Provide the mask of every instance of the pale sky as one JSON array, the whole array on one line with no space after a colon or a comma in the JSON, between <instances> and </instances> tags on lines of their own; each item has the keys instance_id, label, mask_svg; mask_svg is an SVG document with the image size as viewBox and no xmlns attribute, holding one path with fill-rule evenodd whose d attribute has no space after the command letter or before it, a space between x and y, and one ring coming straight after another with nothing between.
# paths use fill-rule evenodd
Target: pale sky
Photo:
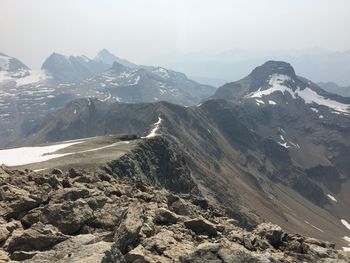
<instances>
[{"instance_id":1,"label":"pale sky","mask_svg":"<svg viewBox=\"0 0 350 263\"><path fill-rule=\"evenodd\" d=\"M92 58L101 48L106 48L117 55L137 63L149 64L166 54L187 53L198 52L212 54L228 51L236 48L255 49L299 49L315 47L342 51L350 48L350 0L197 0L0 0L0 52L16 57L31 67L38 68L47 56L54 51L68 55L77 55L84 54Z\"/></svg>"}]
</instances>

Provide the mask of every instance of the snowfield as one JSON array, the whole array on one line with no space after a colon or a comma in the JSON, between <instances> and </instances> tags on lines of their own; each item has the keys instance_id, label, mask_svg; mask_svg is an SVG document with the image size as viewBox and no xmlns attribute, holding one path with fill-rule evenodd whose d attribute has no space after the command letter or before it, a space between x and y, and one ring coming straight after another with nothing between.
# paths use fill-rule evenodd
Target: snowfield
<instances>
[{"instance_id":1,"label":"snowfield","mask_svg":"<svg viewBox=\"0 0 350 263\"><path fill-rule=\"evenodd\" d=\"M60 154L56 154L55 152L73 145L78 144L85 142L87 138L85 139L81 139L56 145L49 146L33 147L26 147L16 148L12 149L0 150L0 164L4 164L8 166L17 166L47 161L51 159L77 154L92 152L101 150L105 149L119 145L128 144L130 141L121 141L107 145L95 148L73 152L69 152ZM48 168L36 170L39 171L47 169Z\"/></svg>"},{"instance_id":2,"label":"snowfield","mask_svg":"<svg viewBox=\"0 0 350 263\"><path fill-rule=\"evenodd\" d=\"M61 154L55 154L54 152L68 147L83 142L83 141L76 142L66 143L48 146L32 147L26 147L16 148L10 149L0 150L0 163L9 166L17 166L46 161L55 158L61 157L67 155L67 153Z\"/></svg>"},{"instance_id":3,"label":"snowfield","mask_svg":"<svg viewBox=\"0 0 350 263\"><path fill-rule=\"evenodd\" d=\"M278 91L284 94L289 93L294 99L299 98L303 99L306 104L310 104L314 103L320 105L325 106L334 110L338 112L348 113L350 109L350 105L326 98L318 94L310 88L306 88L302 90L299 87L294 91L284 84L287 82L294 82L288 75L273 74L270 78L269 83L270 88L263 90L260 88L256 91L251 93L246 96L248 98L261 98L264 96L266 96Z\"/></svg>"}]
</instances>

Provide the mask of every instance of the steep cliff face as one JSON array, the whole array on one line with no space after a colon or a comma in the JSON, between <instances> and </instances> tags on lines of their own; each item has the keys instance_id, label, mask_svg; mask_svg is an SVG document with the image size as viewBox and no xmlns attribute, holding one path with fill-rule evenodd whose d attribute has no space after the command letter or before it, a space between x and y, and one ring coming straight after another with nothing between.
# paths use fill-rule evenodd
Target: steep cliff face
<instances>
[{"instance_id":1,"label":"steep cliff face","mask_svg":"<svg viewBox=\"0 0 350 263\"><path fill-rule=\"evenodd\" d=\"M157 186L160 186L178 193L199 193L198 188L191 177L191 173L184 158L166 138L157 135L156 137L146 140L141 141L135 149L124 155L120 158L111 162L106 165L105 170L114 175L120 178L132 178L141 180Z\"/></svg>"}]
</instances>

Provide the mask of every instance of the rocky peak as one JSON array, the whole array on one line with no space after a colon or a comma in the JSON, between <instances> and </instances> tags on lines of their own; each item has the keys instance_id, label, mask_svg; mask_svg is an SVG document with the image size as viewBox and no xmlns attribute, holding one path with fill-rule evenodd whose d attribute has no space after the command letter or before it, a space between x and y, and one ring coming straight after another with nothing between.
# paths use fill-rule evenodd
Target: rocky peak
<instances>
[{"instance_id":1,"label":"rocky peak","mask_svg":"<svg viewBox=\"0 0 350 263\"><path fill-rule=\"evenodd\" d=\"M291 79L295 79L296 75L294 70L292 66L288 63L281 61L267 61L262 65L257 67L253 70L249 76L254 79L269 79L271 75L285 75L291 78Z\"/></svg>"},{"instance_id":2,"label":"rocky peak","mask_svg":"<svg viewBox=\"0 0 350 263\"><path fill-rule=\"evenodd\" d=\"M138 66L133 63L125 59L120 58L116 56L110 52L106 49L102 49L96 56L94 59L95 61L102 62L109 65L113 65L114 62L117 62L127 67L128 67L132 68Z\"/></svg>"},{"instance_id":3,"label":"rocky peak","mask_svg":"<svg viewBox=\"0 0 350 263\"><path fill-rule=\"evenodd\" d=\"M27 66L17 59L13 57L0 53L0 71L16 72L18 71L25 70L29 70L29 68Z\"/></svg>"}]
</instances>

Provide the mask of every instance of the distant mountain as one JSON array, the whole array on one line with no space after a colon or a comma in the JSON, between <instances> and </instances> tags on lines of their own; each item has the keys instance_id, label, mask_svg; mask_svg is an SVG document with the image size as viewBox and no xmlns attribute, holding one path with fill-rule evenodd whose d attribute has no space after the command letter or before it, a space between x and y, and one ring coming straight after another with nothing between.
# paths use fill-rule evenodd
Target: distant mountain
<instances>
[{"instance_id":1,"label":"distant mountain","mask_svg":"<svg viewBox=\"0 0 350 263\"><path fill-rule=\"evenodd\" d=\"M346 87L342 87L337 85L336 83L332 82L321 82L317 84L323 89L331 93L333 93L346 97L350 97L350 86Z\"/></svg>"},{"instance_id":2,"label":"distant mountain","mask_svg":"<svg viewBox=\"0 0 350 263\"><path fill-rule=\"evenodd\" d=\"M27 66L17 59L13 57L8 56L2 53L0 53L0 71L4 72L5 71L14 73L22 70L24 71L29 69Z\"/></svg>"},{"instance_id":3,"label":"distant mountain","mask_svg":"<svg viewBox=\"0 0 350 263\"><path fill-rule=\"evenodd\" d=\"M131 103L148 102L158 101L162 100L184 105L192 105L211 95L215 92L215 88L207 85L203 85L189 79L184 74L159 67L135 68L128 68L114 61L112 68L91 78L86 79L76 84L71 85L71 89L77 89L82 96L89 97L95 97L106 100Z\"/></svg>"},{"instance_id":4,"label":"distant mountain","mask_svg":"<svg viewBox=\"0 0 350 263\"><path fill-rule=\"evenodd\" d=\"M323 109L335 114L342 114L349 115L350 105L350 98L346 98L324 91L314 83L304 78L297 76L290 64L284 62L274 61L269 61L253 70L247 77L235 82L226 84L218 89L213 97L216 98L233 100L242 98L252 100L261 105L266 104L278 105L283 104L293 103L293 105L302 103L309 106L310 108L314 107Z\"/></svg>"},{"instance_id":5,"label":"distant mountain","mask_svg":"<svg viewBox=\"0 0 350 263\"><path fill-rule=\"evenodd\" d=\"M42 69L47 71L52 75L54 80L59 83L67 83L79 81L93 76L108 69L110 67L108 64L90 59L85 56L69 56L69 57L56 53L52 53L45 61L42 66Z\"/></svg>"},{"instance_id":6,"label":"distant mountain","mask_svg":"<svg viewBox=\"0 0 350 263\"><path fill-rule=\"evenodd\" d=\"M166 66L179 71L184 72L190 76L231 80L238 80L249 74L250 70L256 66L263 63L268 60L276 60L287 61L292 64L299 74L316 82L326 82L331 81L345 87L350 85L350 50L339 52L320 49L288 50L268 50L264 51L254 50L238 49L214 55L202 54L190 54L182 55L180 54L175 57L162 59L169 63L162 63Z\"/></svg>"},{"instance_id":7,"label":"distant mountain","mask_svg":"<svg viewBox=\"0 0 350 263\"><path fill-rule=\"evenodd\" d=\"M111 53L106 49L102 49L95 57L94 60L98 62L102 62L103 63L112 66L114 62L116 62L122 65L130 68L134 68L138 66L137 65L125 59L120 58Z\"/></svg>"},{"instance_id":8,"label":"distant mountain","mask_svg":"<svg viewBox=\"0 0 350 263\"><path fill-rule=\"evenodd\" d=\"M17 59L4 55L0 56L1 69L0 74L0 127L0 148L20 137L25 135L35 126L38 119L61 107L73 99L82 98L95 98L105 101L115 101L132 103L145 102L151 102L163 100L184 105L193 105L214 94L215 88L207 85L203 85L189 79L184 74L158 67L148 66L138 66L134 68L127 67L116 62L111 66L99 61L91 60L85 56L69 57L54 52L45 61L41 70L37 71L31 70Z\"/></svg>"}]
</instances>

